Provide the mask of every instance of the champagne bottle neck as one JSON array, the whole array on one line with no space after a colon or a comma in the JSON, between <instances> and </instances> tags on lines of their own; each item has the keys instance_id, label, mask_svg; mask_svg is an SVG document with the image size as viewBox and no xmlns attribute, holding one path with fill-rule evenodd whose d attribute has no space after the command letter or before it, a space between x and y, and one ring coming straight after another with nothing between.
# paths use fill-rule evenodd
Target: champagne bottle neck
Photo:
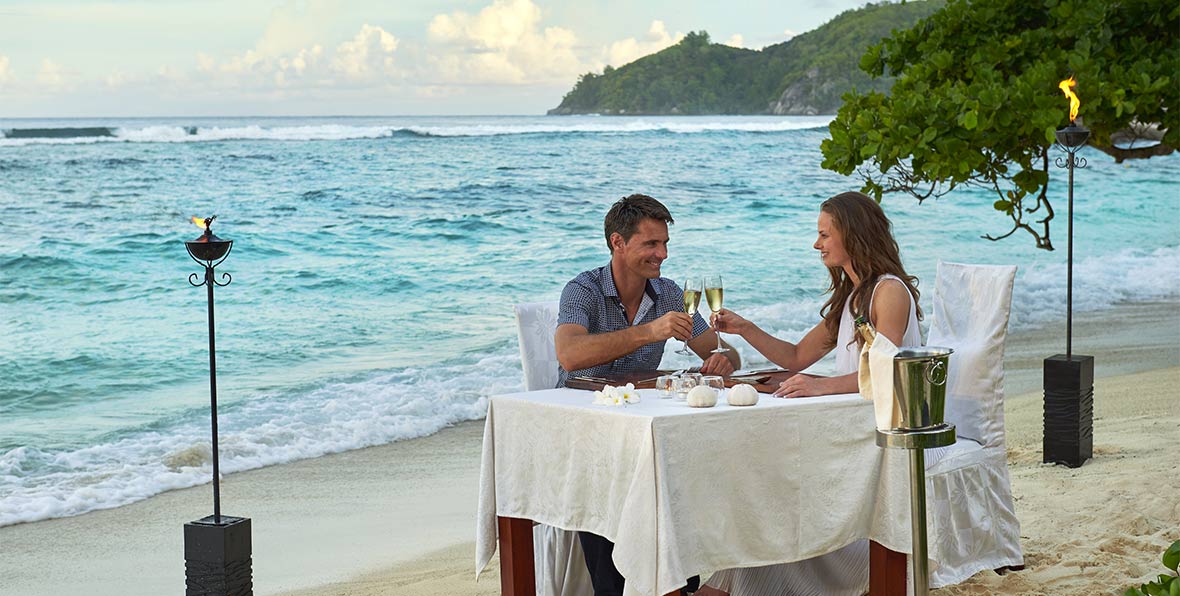
<instances>
[{"instance_id":1,"label":"champagne bottle neck","mask_svg":"<svg viewBox=\"0 0 1180 596\"><path fill-rule=\"evenodd\" d=\"M855 319L855 325L858 332L861 336L865 344L871 346L876 336L876 331L864 316L860 316Z\"/></svg>"}]
</instances>

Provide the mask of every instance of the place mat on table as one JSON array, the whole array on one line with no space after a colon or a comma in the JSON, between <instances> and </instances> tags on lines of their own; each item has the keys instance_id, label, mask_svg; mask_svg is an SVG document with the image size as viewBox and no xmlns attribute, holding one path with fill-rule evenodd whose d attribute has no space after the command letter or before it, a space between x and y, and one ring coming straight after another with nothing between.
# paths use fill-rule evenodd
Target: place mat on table
<instances>
[{"instance_id":1,"label":"place mat on table","mask_svg":"<svg viewBox=\"0 0 1180 596\"><path fill-rule=\"evenodd\" d=\"M642 370L608 376L573 376L567 379L565 386L570 388L599 391L606 385L617 386L624 386L629 383L633 384L636 389L648 389L655 388L656 377L676 372L672 370ZM696 372L694 368L689 371Z\"/></svg>"},{"instance_id":2,"label":"place mat on table","mask_svg":"<svg viewBox=\"0 0 1180 596\"><path fill-rule=\"evenodd\" d=\"M736 371L744 373L727 379L726 387L731 387L737 383L748 383L761 393L772 393L778 389L781 382L794 375L801 374L811 377L815 377L819 375L808 374L779 368L750 371Z\"/></svg>"},{"instance_id":3,"label":"place mat on table","mask_svg":"<svg viewBox=\"0 0 1180 596\"><path fill-rule=\"evenodd\" d=\"M600 391L605 385L622 386L631 383L638 389L650 389L655 387L656 377L677 372L670 370L642 370L605 377L593 376L574 376L567 379L565 387L594 391ZM772 393L778 388L779 383L789 377L799 373L780 368L749 371L741 371L745 373L734 377L726 377L725 383L728 388L741 383L753 385L759 392ZM700 369L688 369L688 372L696 372Z\"/></svg>"}]
</instances>

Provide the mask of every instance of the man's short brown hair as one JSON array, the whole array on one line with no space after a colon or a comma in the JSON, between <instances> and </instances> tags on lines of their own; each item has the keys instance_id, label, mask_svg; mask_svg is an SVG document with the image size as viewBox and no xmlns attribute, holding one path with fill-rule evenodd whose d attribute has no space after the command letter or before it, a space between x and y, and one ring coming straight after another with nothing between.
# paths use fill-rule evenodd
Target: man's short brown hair
<instances>
[{"instance_id":1,"label":"man's short brown hair","mask_svg":"<svg viewBox=\"0 0 1180 596\"><path fill-rule=\"evenodd\" d=\"M649 196L641 194L633 194L617 200L609 210L604 220L604 233L608 247L613 251L610 242L611 235L618 232L626 242L634 234L640 222L644 219L654 219L669 224L673 224L674 220L665 206L657 200Z\"/></svg>"}]
</instances>

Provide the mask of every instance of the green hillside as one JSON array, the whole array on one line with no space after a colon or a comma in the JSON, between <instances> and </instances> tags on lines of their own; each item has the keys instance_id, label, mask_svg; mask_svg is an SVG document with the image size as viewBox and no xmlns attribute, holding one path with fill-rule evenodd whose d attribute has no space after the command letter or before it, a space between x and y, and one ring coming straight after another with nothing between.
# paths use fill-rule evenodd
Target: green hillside
<instances>
[{"instance_id":1,"label":"green hillside","mask_svg":"<svg viewBox=\"0 0 1180 596\"><path fill-rule=\"evenodd\" d=\"M868 46L878 42L896 29L906 29L943 6L942 0L931 0L896 4L882 3L842 13L823 26L784 42L755 51L712 43L706 31L690 33L676 45L617 68L607 67L602 74L586 73L550 114L802 114L833 113L840 107L840 96L851 88L884 90L892 82L887 79L873 80L859 68L859 60Z\"/></svg>"}]
</instances>

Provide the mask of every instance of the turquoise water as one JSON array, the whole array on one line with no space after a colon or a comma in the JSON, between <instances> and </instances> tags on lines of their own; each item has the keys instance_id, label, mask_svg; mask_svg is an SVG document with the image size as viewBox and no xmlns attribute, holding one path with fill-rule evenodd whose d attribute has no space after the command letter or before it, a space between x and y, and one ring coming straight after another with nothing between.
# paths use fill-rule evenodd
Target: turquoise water
<instances>
[{"instance_id":1,"label":"turquoise water","mask_svg":"<svg viewBox=\"0 0 1180 596\"><path fill-rule=\"evenodd\" d=\"M230 472L429 434L451 424L483 417L487 396L522 386L511 303L556 298L567 279L608 259L600 222L611 201L636 191L661 198L677 218L664 274L674 278L717 271L725 277L727 305L791 340L816 323L827 276L811 246L819 201L859 184L820 168L819 142L825 137L827 117L602 118L588 117L458 117L450 118L296 118L48 121L0 120L0 211L0 334L6 345L0 356L0 525L68 515L121 504L209 479L206 295L186 282L196 268L181 243L201 233L187 218L216 213L215 232L236 242L224 266L234 282L216 291L222 471ZM1087 149L1088 168L1077 173L1075 309L1095 311L1119 302L1180 298L1180 155L1122 165ZM1057 252L1036 251L1023 235L996 244L978 237L1008 231L988 192L967 190L921 205L900 195L885 198L909 270L921 277L927 307L937 260L1020 264L1012 324L1016 329L1061 321L1065 302L1065 170L1053 170Z\"/></svg>"}]
</instances>

